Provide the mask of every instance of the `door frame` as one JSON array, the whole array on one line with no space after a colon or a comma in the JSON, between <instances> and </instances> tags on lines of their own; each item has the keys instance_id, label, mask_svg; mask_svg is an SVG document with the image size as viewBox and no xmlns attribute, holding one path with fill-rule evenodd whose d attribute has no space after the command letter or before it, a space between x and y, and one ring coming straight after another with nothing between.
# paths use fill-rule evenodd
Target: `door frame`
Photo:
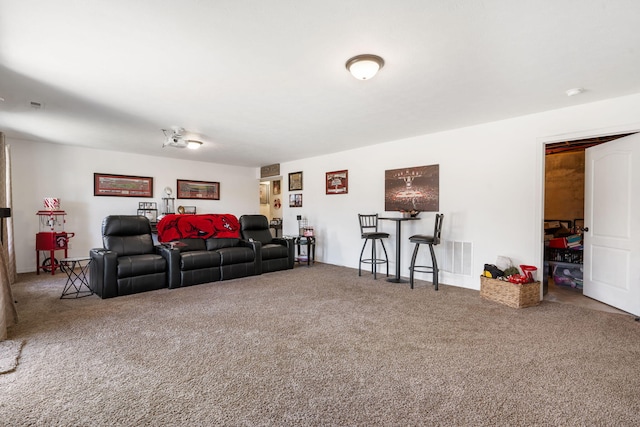
<instances>
[{"instance_id":1,"label":"door frame","mask_svg":"<svg viewBox=\"0 0 640 427\"><path fill-rule=\"evenodd\" d=\"M545 183L545 169L546 145L564 141L570 141L598 137L602 137L627 133L640 132L640 123L628 124L609 127L592 129L561 134L537 137L539 147L537 155L538 173L537 185L535 190L538 196L539 205L534 218L536 222L533 227L539 237L536 240L536 250L539 255L538 264L544 269L544 246L543 241L544 231ZM544 295L544 286L540 286L540 299L542 302Z\"/></svg>"}]
</instances>

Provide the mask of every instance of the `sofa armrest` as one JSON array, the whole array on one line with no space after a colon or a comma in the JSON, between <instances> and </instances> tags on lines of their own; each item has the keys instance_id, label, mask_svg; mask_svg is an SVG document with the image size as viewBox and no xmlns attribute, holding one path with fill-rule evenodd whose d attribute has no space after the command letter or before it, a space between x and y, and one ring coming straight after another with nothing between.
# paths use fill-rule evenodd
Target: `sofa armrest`
<instances>
[{"instance_id":1,"label":"sofa armrest","mask_svg":"<svg viewBox=\"0 0 640 427\"><path fill-rule=\"evenodd\" d=\"M251 248L254 253L255 265L255 275L259 275L262 274L262 256L261 247L262 245L260 241L254 240L252 238L248 240L240 240L238 245Z\"/></svg>"},{"instance_id":2,"label":"sofa armrest","mask_svg":"<svg viewBox=\"0 0 640 427\"><path fill-rule=\"evenodd\" d=\"M118 296L117 277L117 253L103 248L95 248L90 250L89 254L91 259L90 270L90 287L92 291L102 298L109 298Z\"/></svg>"},{"instance_id":3,"label":"sofa armrest","mask_svg":"<svg viewBox=\"0 0 640 427\"><path fill-rule=\"evenodd\" d=\"M281 238L274 238L272 241L273 243L282 245L287 247L288 253L288 260L289 268L293 270L295 263L295 245L293 239Z\"/></svg>"},{"instance_id":4,"label":"sofa armrest","mask_svg":"<svg viewBox=\"0 0 640 427\"><path fill-rule=\"evenodd\" d=\"M280 238L273 238L271 243L278 244L289 247L289 246L293 246L293 242L294 243L292 239Z\"/></svg>"},{"instance_id":5,"label":"sofa armrest","mask_svg":"<svg viewBox=\"0 0 640 427\"><path fill-rule=\"evenodd\" d=\"M179 248L168 245L156 245L155 247L156 253L162 256L165 260L167 264L167 278L168 288L172 289L181 287L180 264L181 257Z\"/></svg>"}]
</instances>

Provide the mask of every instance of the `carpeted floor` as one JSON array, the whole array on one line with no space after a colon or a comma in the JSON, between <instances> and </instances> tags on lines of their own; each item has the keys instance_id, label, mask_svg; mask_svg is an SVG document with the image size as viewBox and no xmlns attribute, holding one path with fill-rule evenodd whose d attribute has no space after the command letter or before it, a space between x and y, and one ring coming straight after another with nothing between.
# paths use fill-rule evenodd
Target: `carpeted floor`
<instances>
[{"instance_id":1,"label":"carpeted floor","mask_svg":"<svg viewBox=\"0 0 640 427\"><path fill-rule=\"evenodd\" d=\"M64 275L22 275L14 288L21 323L9 331L11 340L25 340L17 369L0 376L0 424L8 426L133 426L186 425L190 426L347 425L450 425L457 426L508 425L605 425L628 426L640 424L640 326L632 317L548 302L532 308L514 309L481 299L478 292L444 285L436 292L424 281L414 289L358 275L354 269L318 264L254 277L172 290L162 290L105 300L92 296L75 300L59 300L65 280Z\"/></svg>"}]
</instances>

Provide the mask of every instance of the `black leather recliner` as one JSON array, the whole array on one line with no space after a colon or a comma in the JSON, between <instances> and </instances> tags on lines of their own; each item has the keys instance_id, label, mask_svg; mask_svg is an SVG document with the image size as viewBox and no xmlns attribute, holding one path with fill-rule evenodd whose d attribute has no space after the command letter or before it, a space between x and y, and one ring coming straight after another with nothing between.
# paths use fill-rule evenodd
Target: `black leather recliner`
<instances>
[{"instance_id":1,"label":"black leather recliner","mask_svg":"<svg viewBox=\"0 0 640 427\"><path fill-rule=\"evenodd\" d=\"M260 258L259 266L262 270L258 274L275 271L289 269L293 269L295 260L293 239L273 238L270 231L268 219L263 215L244 215L239 218L241 235L243 239L261 244L257 246L257 251Z\"/></svg>"},{"instance_id":2,"label":"black leather recliner","mask_svg":"<svg viewBox=\"0 0 640 427\"><path fill-rule=\"evenodd\" d=\"M168 274L167 260L160 254L158 248L154 246L151 234L151 227L148 219L143 216L114 215L106 217L102 222L103 248L95 248L90 250L91 263L90 268L90 287L100 298L108 298L164 288L168 286L167 278Z\"/></svg>"}]
</instances>

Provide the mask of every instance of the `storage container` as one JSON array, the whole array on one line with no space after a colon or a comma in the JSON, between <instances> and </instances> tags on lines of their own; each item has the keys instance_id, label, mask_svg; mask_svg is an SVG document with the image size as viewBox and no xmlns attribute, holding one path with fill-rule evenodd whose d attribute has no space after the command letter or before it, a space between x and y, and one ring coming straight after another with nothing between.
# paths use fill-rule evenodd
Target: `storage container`
<instances>
[{"instance_id":1,"label":"storage container","mask_svg":"<svg viewBox=\"0 0 640 427\"><path fill-rule=\"evenodd\" d=\"M561 262L550 262L552 269L552 275L555 285L575 288L578 289L583 289L583 267L581 264L577 264Z\"/></svg>"},{"instance_id":2,"label":"storage container","mask_svg":"<svg viewBox=\"0 0 640 427\"><path fill-rule=\"evenodd\" d=\"M540 303L540 281L523 284L516 284L504 281L481 276L481 287L480 294L482 298L497 302L515 308L522 308L534 306Z\"/></svg>"}]
</instances>

